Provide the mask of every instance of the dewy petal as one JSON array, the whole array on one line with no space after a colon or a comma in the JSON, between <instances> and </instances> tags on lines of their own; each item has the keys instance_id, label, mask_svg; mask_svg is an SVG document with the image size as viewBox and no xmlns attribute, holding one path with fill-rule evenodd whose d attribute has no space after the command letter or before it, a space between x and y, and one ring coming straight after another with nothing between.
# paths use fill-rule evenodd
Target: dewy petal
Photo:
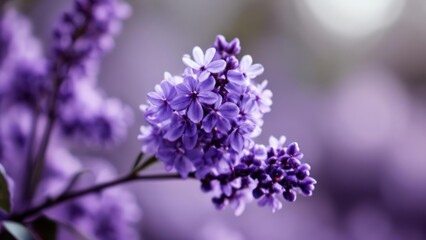
<instances>
[{"instance_id":1,"label":"dewy petal","mask_svg":"<svg viewBox=\"0 0 426 240\"><path fill-rule=\"evenodd\" d=\"M208 104L214 104L218 99L218 95L216 93L207 91L203 91L198 94L198 99L201 103Z\"/></svg>"},{"instance_id":2,"label":"dewy petal","mask_svg":"<svg viewBox=\"0 0 426 240\"><path fill-rule=\"evenodd\" d=\"M255 64L251 66L250 66L246 73L248 77L252 79L260 75L264 72L264 67L260 64Z\"/></svg>"},{"instance_id":3,"label":"dewy petal","mask_svg":"<svg viewBox=\"0 0 426 240\"><path fill-rule=\"evenodd\" d=\"M216 51L216 49L214 48L211 48L207 49L204 59L204 63L203 65L205 66L209 64L212 60L215 55Z\"/></svg>"},{"instance_id":4,"label":"dewy petal","mask_svg":"<svg viewBox=\"0 0 426 240\"><path fill-rule=\"evenodd\" d=\"M229 81L239 85L243 84L245 80L243 73L242 73L238 70L229 70L227 73L227 77Z\"/></svg>"},{"instance_id":5,"label":"dewy petal","mask_svg":"<svg viewBox=\"0 0 426 240\"><path fill-rule=\"evenodd\" d=\"M187 66L193 69L198 70L201 68L201 67L202 66L197 63L193 61L193 60L186 56L185 55L182 59L183 63Z\"/></svg>"},{"instance_id":6,"label":"dewy petal","mask_svg":"<svg viewBox=\"0 0 426 240\"><path fill-rule=\"evenodd\" d=\"M202 124L202 128L206 131L204 132L210 133L214 127L215 127L218 120L216 113L213 111L212 111L204 118Z\"/></svg>"},{"instance_id":7,"label":"dewy petal","mask_svg":"<svg viewBox=\"0 0 426 240\"><path fill-rule=\"evenodd\" d=\"M187 111L187 115L190 120L195 123L197 123L201 121L203 117L203 109L200 103L196 100L195 100L191 102Z\"/></svg>"},{"instance_id":8,"label":"dewy petal","mask_svg":"<svg viewBox=\"0 0 426 240\"><path fill-rule=\"evenodd\" d=\"M240 62L240 68L243 72L247 71L252 64L253 61L251 56L250 55L247 55L243 56Z\"/></svg>"},{"instance_id":9,"label":"dewy petal","mask_svg":"<svg viewBox=\"0 0 426 240\"><path fill-rule=\"evenodd\" d=\"M204 64L204 54L201 48L197 46L193 48L193 56L195 61L198 65L203 66Z\"/></svg>"},{"instance_id":10,"label":"dewy petal","mask_svg":"<svg viewBox=\"0 0 426 240\"><path fill-rule=\"evenodd\" d=\"M227 102L225 103L219 107L219 111L222 116L226 118L231 119L237 116L239 112L239 108L238 107L235 103Z\"/></svg>"},{"instance_id":11,"label":"dewy petal","mask_svg":"<svg viewBox=\"0 0 426 240\"><path fill-rule=\"evenodd\" d=\"M213 90L216 83L215 79L212 77L207 78L205 81L204 81L200 83L199 88L200 91L209 91Z\"/></svg>"},{"instance_id":12,"label":"dewy petal","mask_svg":"<svg viewBox=\"0 0 426 240\"><path fill-rule=\"evenodd\" d=\"M226 62L223 60L217 60L208 64L206 67L207 70L212 73L217 73L221 72L225 69L226 65Z\"/></svg>"},{"instance_id":13,"label":"dewy petal","mask_svg":"<svg viewBox=\"0 0 426 240\"><path fill-rule=\"evenodd\" d=\"M189 106L191 102L191 98L190 98L186 96L181 96L173 100L170 104L173 109L179 111L185 109Z\"/></svg>"},{"instance_id":14,"label":"dewy petal","mask_svg":"<svg viewBox=\"0 0 426 240\"><path fill-rule=\"evenodd\" d=\"M164 102L164 101L160 95L156 92L150 92L146 95L148 100L152 105L158 106L162 105Z\"/></svg>"}]
</instances>

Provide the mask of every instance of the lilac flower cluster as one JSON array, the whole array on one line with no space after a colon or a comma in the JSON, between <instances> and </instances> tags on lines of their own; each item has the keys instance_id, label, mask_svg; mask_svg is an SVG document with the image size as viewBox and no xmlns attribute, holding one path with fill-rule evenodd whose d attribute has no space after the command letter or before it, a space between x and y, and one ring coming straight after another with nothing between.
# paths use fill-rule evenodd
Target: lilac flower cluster
<instances>
[{"instance_id":1,"label":"lilac flower cluster","mask_svg":"<svg viewBox=\"0 0 426 240\"><path fill-rule=\"evenodd\" d=\"M55 44L52 56L51 74L61 86L59 97L60 104L58 116L62 133L79 141L84 139L86 143L113 143L125 136L125 130L132 121L132 115L130 109L122 104L118 99L108 98L96 87L96 83L101 56L112 48L114 44L114 36L121 30L121 21L129 15L130 9L126 3L116 0L79 0L74 3L73 10L64 14L61 21L54 31Z\"/></svg>"},{"instance_id":2,"label":"lilac flower cluster","mask_svg":"<svg viewBox=\"0 0 426 240\"><path fill-rule=\"evenodd\" d=\"M74 11L65 14L54 33L54 50L48 59L43 56L39 42L32 35L30 22L12 8L5 9L5 14L0 17L0 164L11 178L15 187L12 191L13 199L13 212L20 212L36 204L57 196L62 193L76 174L87 169L95 171L96 181L81 179L78 185L88 185L106 181L114 177L111 170L103 165L89 166L81 156L76 156L66 149L68 141L78 139L74 143L113 143L125 136L132 117L130 109L115 98L109 98L95 85L102 54L111 48L113 38L119 29L120 22L129 12L128 6L117 0L75 0ZM71 236L65 230L71 227L89 239L138 239L137 234L131 225L139 220L138 207L132 195L123 188L118 187L96 195L76 200L42 213L57 222L60 228L57 239L76 239L75 235ZM32 199L28 198L29 185L27 176L35 160L33 156L40 144L42 132L45 128L47 119L51 117L47 111L48 101L58 101L56 110L54 130L46 154L46 160L38 189ZM57 99L53 99L55 85L59 88Z\"/></svg>"},{"instance_id":3,"label":"lilac flower cluster","mask_svg":"<svg viewBox=\"0 0 426 240\"><path fill-rule=\"evenodd\" d=\"M254 79L265 71L261 64L253 64L252 56L246 55L239 61L236 56L241 50L238 38L229 42L222 36L218 36L213 47L204 52L198 47L193 48L192 57L184 55L182 60L186 67L182 76L176 76L166 73L163 81L155 87L155 91L147 94L148 105L141 106L149 126L142 126L139 138L142 143L142 152L154 155L165 164L167 172L175 169L184 179L194 172L196 177L202 181L202 190L209 191L216 188L214 182L219 182L219 197L213 198L213 202L220 208L230 203L234 203L240 211L245 201L252 195L256 198L261 198L259 205L271 205L274 209L279 209L281 205L275 196L282 193L285 199L295 201L295 188L299 189L306 195L310 195L316 181L309 177L309 165L300 163L301 155L296 144L291 144L287 149L280 145L272 146L267 152L266 147L254 144L253 138L260 134L263 123L263 115L270 111L272 92L266 88L267 80L257 85Z\"/></svg>"}]
</instances>

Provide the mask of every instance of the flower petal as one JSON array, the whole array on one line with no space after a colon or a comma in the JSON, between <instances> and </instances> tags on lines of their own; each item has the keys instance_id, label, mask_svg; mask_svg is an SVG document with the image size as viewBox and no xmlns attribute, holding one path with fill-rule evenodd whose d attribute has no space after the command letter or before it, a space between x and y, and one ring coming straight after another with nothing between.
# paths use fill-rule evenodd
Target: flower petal
<instances>
[{"instance_id":1,"label":"flower petal","mask_svg":"<svg viewBox=\"0 0 426 240\"><path fill-rule=\"evenodd\" d=\"M206 67L207 70L212 73L217 73L221 72L225 69L226 65L226 62L223 60L217 60L208 64Z\"/></svg>"},{"instance_id":2,"label":"flower petal","mask_svg":"<svg viewBox=\"0 0 426 240\"><path fill-rule=\"evenodd\" d=\"M179 111L185 109L189 106L191 102L191 98L190 98L186 96L180 96L173 100L170 104L173 109Z\"/></svg>"},{"instance_id":3,"label":"flower petal","mask_svg":"<svg viewBox=\"0 0 426 240\"><path fill-rule=\"evenodd\" d=\"M191 90L189 85L186 80L185 81L177 85L176 88L177 92L181 95L183 95L190 94L192 90Z\"/></svg>"},{"instance_id":4,"label":"flower petal","mask_svg":"<svg viewBox=\"0 0 426 240\"><path fill-rule=\"evenodd\" d=\"M190 120L195 123L197 123L201 121L203 117L203 109L201 105L197 100L191 102L187 111L187 115Z\"/></svg>"},{"instance_id":5,"label":"flower petal","mask_svg":"<svg viewBox=\"0 0 426 240\"><path fill-rule=\"evenodd\" d=\"M228 102L225 103L219 107L219 110L220 114L226 118L230 119L234 118L238 115L239 111L239 110L238 106L234 103Z\"/></svg>"},{"instance_id":6,"label":"flower petal","mask_svg":"<svg viewBox=\"0 0 426 240\"><path fill-rule=\"evenodd\" d=\"M209 78L210 76L210 72L209 72L205 70L206 71L202 71L198 77L198 79L201 83L202 82Z\"/></svg>"},{"instance_id":7,"label":"flower petal","mask_svg":"<svg viewBox=\"0 0 426 240\"><path fill-rule=\"evenodd\" d=\"M168 101L174 100L172 99L177 95L175 87L171 82L162 80L164 81L161 82L161 87L165 97Z\"/></svg>"},{"instance_id":8,"label":"flower petal","mask_svg":"<svg viewBox=\"0 0 426 240\"><path fill-rule=\"evenodd\" d=\"M199 91L209 91L213 90L216 83L215 79L213 77L209 77L211 78L208 78L204 81L200 83L199 87Z\"/></svg>"},{"instance_id":9,"label":"flower petal","mask_svg":"<svg viewBox=\"0 0 426 240\"><path fill-rule=\"evenodd\" d=\"M203 65L205 66L209 64L212 60L215 55L216 51L216 49L214 48L211 48L207 49L204 59L204 63Z\"/></svg>"},{"instance_id":10,"label":"flower petal","mask_svg":"<svg viewBox=\"0 0 426 240\"><path fill-rule=\"evenodd\" d=\"M240 85L245 82L245 78L243 74L238 70L229 70L227 73L227 79L231 82Z\"/></svg>"},{"instance_id":11,"label":"flower petal","mask_svg":"<svg viewBox=\"0 0 426 240\"><path fill-rule=\"evenodd\" d=\"M210 133L214 127L215 127L218 120L216 113L212 111L204 118L202 123L202 127L206 133Z\"/></svg>"},{"instance_id":12,"label":"flower petal","mask_svg":"<svg viewBox=\"0 0 426 240\"><path fill-rule=\"evenodd\" d=\"M189 136L185 136L185 134L182 138L183 144L185 148L185 149L190 150L194 149L194 148L196 144L198 139L198 135L196 134L197 135Z\"/></svg>"},{"instance_id":13,"label":"flower petal","mask_svg":"<svg viewBox=\"0 0 426 240\"><path fill-rule=\"evenodd\" d=\"M164 136L164 138L170 141L175 141L180 138L183 134L185 130L185 125L180 122L176 124L171 124L170 127Z\"/></svg>"},{"instance_id":14,"label":"flower petal","mask_svg":"<svg viewBox=\"0 0 426 240\"><path fill-rule=\"evenodd\" d=\"M260 75L264 72L264 67L260 64L255 64L251 66L250 66L246 73L246 74L250 79L254 79L256 77Z\"/></svg>"},{"instance_id":15,"label":"flower petal","mask_svg":"<svg viewBox=\"0 0 426 240\"><path fill-rule=\"evenodd\" d=\"M239 133L237 133L239 132L235 130L230 134L229 139L229 141L231 148L238 152L242 150L244 146L244 140L243 136Z\"/></svg>"},{"instance_id":16,"label":"flower petal","mask_svg":"<svg viewBox=\"0 0 426 240\"><path fill-rule=\"evenodd\" d=\"M247 55L243 56L240 62L240 69L244 72L246 72L252 64L253 62L252 57L250 55Z\"/></svg>"},{"instance_id":17,"label":"flower petal","mask_svg":"<svg viewBox=\"0 0 426 240\"><path fill-rule=\"evenodd\" d=\"M176 169L182 177L183 178L187 178L189 173L192 169L192 165L190 161L185 157L181 156L177 156L175 160L175 167Z\"/></svg>"},{"instance_id":18,"label":"flower petal","mask_svg":"<svg viewBox=\"0 0 426 240\"><path fill-rule=\"evenodd\" d=\"M196 63L198 63L198 65L203 66L204 64L204 54L201 48L197 46L193 48L193 57Z\"/></svg>"},{"instance_id":19,"label":"flower petal","mask_svg":"<svg viewBox=\"0 0 426 240\"><path fill-rule=\"evenodd\" d=\"M230 120L228 120L224 118L219 118L217 123L217 127L218 131L225 134L231 129L231 125L229 121Z\"/></svg>"},{"instance_id":20,"label":"flower petal","mask_svg":"<svg viewBox=\"0 0 426 240\"><path fill-rule=\"evenodd\" d=\"M208 91L203 91L198 94L198 99L201 103L208 104L214 104L218 99L218 95L216 93Z\"/></svg>"},{"instance_id":21,"label":"flower petal","mask_svg":"<svg viewBox=\"0 0 426 240\"><path fill-rule=\"evenodd\" d=\"M198 70L201 68L201 64L200 66L199 64L195 62L187 56L184 56L182 59L183 63L187 66L193 69Z\"/></svg>"},{"instance_id":22,"label":"flower petal","mask_svg":"<svg viewBox=\"0 0 426 240\"><path fill-rule=\"evenodd\" d=\"M164 102L164 101L160 95L156 92L149 92L146 96L148 101L153 105L158 106L162 105Z\"/></svg>"}]
</instances>

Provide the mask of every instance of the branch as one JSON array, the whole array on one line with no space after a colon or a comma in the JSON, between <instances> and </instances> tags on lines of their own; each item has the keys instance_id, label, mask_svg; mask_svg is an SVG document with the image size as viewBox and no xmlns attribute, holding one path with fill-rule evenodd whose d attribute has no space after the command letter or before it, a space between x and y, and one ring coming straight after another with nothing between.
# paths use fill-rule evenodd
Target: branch
<instances>
[{"instance_id":1,"label":"branch","mask_svg":"<svg viewBox=\"0 0 426 240\"><path fill-rule=\"evenodd\" d=\"M25 211L21 213L13 214L8 218L11 220L21 222L27 218L35 215L47 209L51 208L60 204L67 201L75 199L79 197L93 193L98 193L106 189L120 184L129 182L134 181L157 180L165 180L182 179L179 174L161 174L141 176L131 174L120 178L118 178L109 182L102 183L88 188L65 194L53 199L48 199L44 202ZM195 178L193 174L190 174L189 178Z\"/></svg>"}]
</instances>

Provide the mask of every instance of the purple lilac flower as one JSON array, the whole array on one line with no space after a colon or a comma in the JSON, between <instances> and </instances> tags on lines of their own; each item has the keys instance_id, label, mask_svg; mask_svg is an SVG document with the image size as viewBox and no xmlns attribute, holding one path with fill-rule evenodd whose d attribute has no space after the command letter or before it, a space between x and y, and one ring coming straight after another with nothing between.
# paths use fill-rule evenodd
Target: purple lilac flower
<instances>
[{"instance_id":1,"label":"purple lilac flower","mask_svg":"<svg viewBox=\"0 0 426 240\"><path fill-rule=\"evenodd\" d=\"M63 15L61 21L57 26L54 32L54 50L52 62L52 72L60 79L68 79L81 78L88 75L96 68L99 63L99 59L104 53L112 48L114 43L113 37L120 31L121 25L121 20L127 18L130 12L129 6L125 3L119 0L76 0L73 9Z\"/></svg>"},{"instance_id":2,"label":"purple lilac flower","mask_svg":"<svg viewBox=\"0 0 426 240\"><path fill-rule=\"evenodd\" d=\"M210 133L216 126L217 131L226 134L231 128L231 122L238 114L239 109L237 105L231 102L227 102L222 105L222 97L219 97L218 101L214 105L214 106L209 114L207 114L202 123L202 129L204 129L206 133Z\"/></svg>"},{"instance_id":3,"label":"purple lilac flower","mask_svg":"<svg viewBox=\"0 0 426 240\"><path fill-rule=\"evenodd\" d=\"M252 58L247 55L239 62L235 55L241 51L238 38L228 43L223 36L217 36L215 43L215 50L211 48L207 50L205 56L199 46L193 49L194 62L186 54L183 59L186 66L181 77L173 77L170 73L165 74L165 85L157 86L156 91L148 94L148 103L141 108L149 126L141 128L140 138L143 152L154 155L165 164L167 171L175 170L183 177L194 176L201 181L201 189L206 192L217 192L212 200L215 206L220 209L232 204L237 214L241 214L247 202L252 198L259 199L258 203L262 206L271 206L274 211L280 209L282 205L278 198L281 194L287 201L294 201L296 197L296 190L306 195L311 195L316 181L309 177L309 165L301 162L302 156L296 143L283 147L285 138L276 139L271 137L271 147L255 144L253 138L260 134L263 123L263 115L270 111L272 92L266 88L267 80L258 85L253 80L264 71L262 65L253 63ZM210 70L213 63L219 67L214 71Z\"/></svg>"},{"instance_id":4,"label":"purple lilac flower","mask_svg":"<svg viewBox=\"0 0 426 240\"><path fill-rule=\"evenodd\" d=\"M172 83L166 80L163 80L160 85L155 85L155 92L151 92L147 94L147 98L151 105L154 106L148 114L147 112L147 119L151 118L150 117L158 121L163 121L170 118L172 115L173 111L170 104L176 96L177 94L175 87ZM172 78L171 76L167 76L168 78Z\"/></svg>"},{"instance_id":5,"label":"purple lilac flower","mask_svg":"<svg viewBox=\"0 0 426 240\"><path fill-rule=\"evenodd\" d=\"M105 97L100 90L93 85L93 83L86 81L78 81L68 85L67 91L63 91L60 99L62 107L59 110L58 118L59 122L59 126L62 134L67 137L78 141L82 141L92 144L98 144L103 145L116 142L123 139L127 133L126 129L132 122L133 116L129 107L122 104L118 99Z\"/></svg>"},{"instance_id":6,"label":"purple lilac flower","mask_svg":"<svg viewBox=\"0 0 426 240\"><path fill-rule=\"evenodd\" d=\"M188 67L193 69L199 71L199 80L202 81L206 80L210 75L212 73L219 73L224 70L226 66L226 62L223 60L213 60L216 52L216 48L211 48L207 49L205 55L199 46L193 48L193 55L194 61L186 54L182 59L183 63Z\"/></svg>"},{"instance_id":7,"label":"purple lilac flower","mask_svg":"<svg viewBox=\"0 0 426 240\"><path fill-rule=\"evenodd\" d=\"M214 89L215 83L214 78L207 78L205 81L201 82L191 77L185 77L184 82L176 86L176 89L179 94L171 103L172 108L178 111L185 110L187 115L189 119L195 123L201 122L204 114L202 104L214 104L218 99L218 95L212 91Z\"/></svg>"},{"instance_id":8,"label":"purple lilac flower","mask_svg":"<svg viewBox=\"0 0 426 240\"><path fill-rule=\"evenodd\" d=\"M7 102L7 106L13 103L19 103L34 107L41 97L47 90L46 76L46 62L42 55L40 43L32 35L32 27L29 21L12 8L8 8L3 16L0 17L0 101Z\"/></svg>"},{"instance_id":9,"label":"purple lilac flower","mask_svg":"<svg viewBox=\"0 0 426 240\"><path fill-rule=\"evenodd\" d=\"M245 55L242 59L239 66L239 69L231 70L227 73L228 80L234 83L239 84L248 83L249 81L250 80L255 78L263 73L264 69L262 65L260 64L252 64L253 62L252 57L249 55Z\"/></svg>"}]
</instances>

